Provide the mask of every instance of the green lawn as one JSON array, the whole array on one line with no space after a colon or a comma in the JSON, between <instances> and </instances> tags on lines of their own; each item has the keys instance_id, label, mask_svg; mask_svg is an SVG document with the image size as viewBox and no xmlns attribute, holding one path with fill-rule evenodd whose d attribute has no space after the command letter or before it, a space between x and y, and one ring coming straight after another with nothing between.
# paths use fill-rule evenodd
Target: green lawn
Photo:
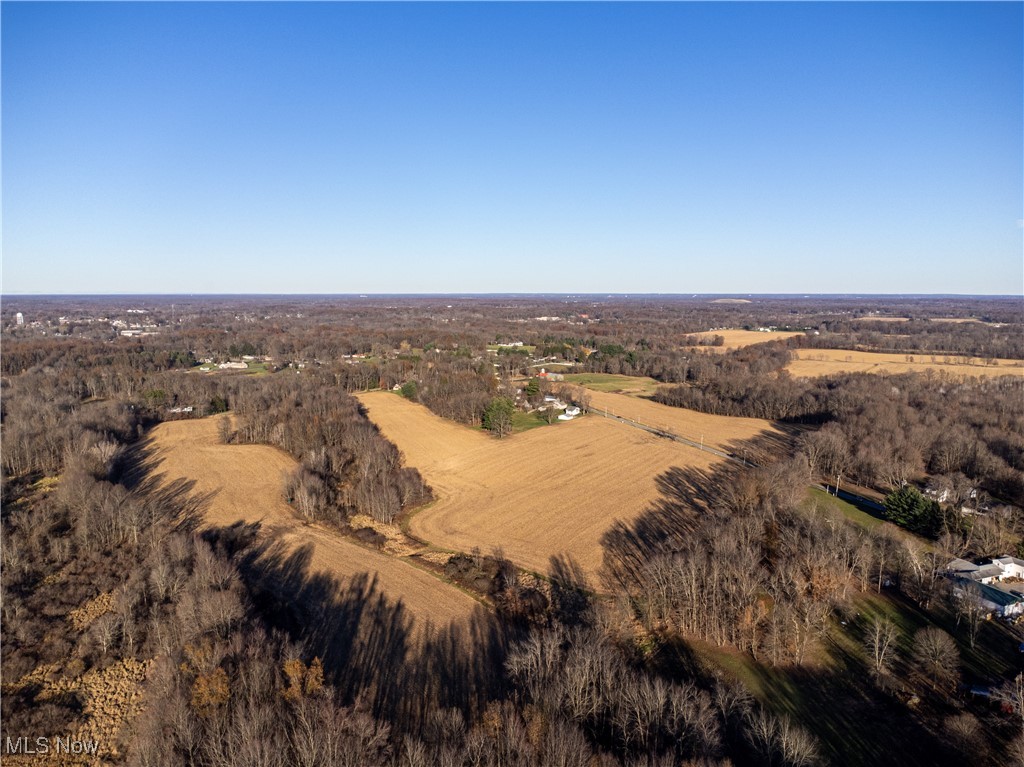
<instances>
[{"instance_id":1,"label":"green lawn","mask_svg":"<svg viewBox=\"0 0 1024 767\"><path fill-rule=\"evenodd\" d=\"M845 517L851 521L869 530L884 524L884 520L858 508L849 502L842 500L816 488L810 488L808 504L816 504L821 507L837 510Z\"/></svg>"},{"instance_id":2,"label":"green lawn","mask_svg":"<svg viewBox=\"0 0 1024 767\"><path fill-rule=\"evenodd\" d=\"M891 757L898 753L904 767L923 767L951 763L942 750L942 744L929 735L928 729L897 699L879 691L871 680L865 662L866 657L860 646L861 630L859 625L842 626L837 620L828 630L829 638L824 640L812 661L802 667L774 667L745 653L700 642L681 640L664 644L659 649L660 666L684 671L698 669L698 675L705 676L717 670L729 678L742 682L758 702L776 715L788 717L809 731L818 743L822 764L862 767L893 763ZM910 633L928 620L914 610L894 603L886 595L856 599L856 607L891 615L900 627ZM920 744L909 749L907 743Z\"/></svg>"},{"instance_id":3,"label":"green lawn","mask_svg":"<svg viewBox=\"0 0 1024 767\"><path fill-rule=\"evenodd\" d=\"M543 418L541 413L516 411L513 415L512 419L513 425L513 433L517 433L529 430L537 427L549 425ZM563 422L556 420L552 426Z\"/></svg>"},{"instance_id":4,"label":"green lawn","mask_svg":"<svg viewBox=\"0 0 1024 767\"><path fill-rule=\"evenodd\" d=\"M638 396L647 396L653 394L661 384L653 378L612 374L588 373L565 374L565 381L581 385L596 391L628 394Z\"/></svg>"}]
</instances>

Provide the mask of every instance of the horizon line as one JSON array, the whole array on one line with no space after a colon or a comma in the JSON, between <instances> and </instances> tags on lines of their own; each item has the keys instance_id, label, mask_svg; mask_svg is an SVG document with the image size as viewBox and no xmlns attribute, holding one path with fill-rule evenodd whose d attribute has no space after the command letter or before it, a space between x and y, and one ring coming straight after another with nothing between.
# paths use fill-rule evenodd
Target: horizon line
<instances>
[{"instance_id":1,"label":"horizon line","mask_svg":"<svg viewBox=\"0 0 1024 767\"><path fill-rule=\"evenodd\" d=\"M511 298L546 297L567 298L620 298L643 297L680 298L734 298L738 299L761 298L954 298L1024 299L1024 294L986 293L877 293L859 292L837 293L793 292L767 292L763 293L743 292L720 293L708 292L511 292L354 292L344 293L288 292L284 293L266 292L205 292L187 293L175 292L51 293L29 292L0 293L0 300L15 298L133 298L138 297L167 298L171 297L192 298L438 298L446 297L455 298L504 297Z\"/></svg>"}]
</instances>

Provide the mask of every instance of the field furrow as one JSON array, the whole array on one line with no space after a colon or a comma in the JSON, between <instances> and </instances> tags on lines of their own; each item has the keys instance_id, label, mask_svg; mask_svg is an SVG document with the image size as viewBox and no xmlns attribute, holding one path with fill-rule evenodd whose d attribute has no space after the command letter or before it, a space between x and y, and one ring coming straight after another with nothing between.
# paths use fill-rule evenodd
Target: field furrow
<instances>
[{"instance_id":1,"label":"field furrow","mask_svg":"<svg viewBox=\"0 0 1024 767\"><path fill-rule=\"evenodd\" d=\"M366 574L390 600L402 602L418 628L429 622L437 626L466 618L480 605L469 596L405 561L362 547L325 528L302 524L282 497L283 477L296 466L291 457L272 447L257 445L225 445L219 443L216 418L162 423L151 432L154 470L168 481L179 479L194 480L196 493L213 493L204 511L204 522L210 526L227 526L239 521L261 523L263 534L284 545L285 551L296 551L309 546L311 574L322 573L338 578L342 586L353 577Z\"/></svg>"},{"instance_id":2,"label":"field furrow","mask_svg":"<svg viewBox=\"0 0 1024 767\"><path fill-rule=\"evenodd\" d=\"M720 460L711 454L594 414L555 426L538 428L501 440L438 417L425 408L389 392L372 392L358 395L370 418L404 454L406 463L419 469L439 500L412 516L410 532L436 546L468 552L477 547L485 553L498 549L520 566L546 573L552 556L569 554L593 577L601 564L600 537L616 519L632 520L659 497L655 479L672 466L707 467ZM772 430L769 422L702 415L622 395L594 393L595 400L624 411L666 420L682 429L684 418L696 418L697 435L704 427L709 445L723 446Z\"/></svg>"}]
</instances>

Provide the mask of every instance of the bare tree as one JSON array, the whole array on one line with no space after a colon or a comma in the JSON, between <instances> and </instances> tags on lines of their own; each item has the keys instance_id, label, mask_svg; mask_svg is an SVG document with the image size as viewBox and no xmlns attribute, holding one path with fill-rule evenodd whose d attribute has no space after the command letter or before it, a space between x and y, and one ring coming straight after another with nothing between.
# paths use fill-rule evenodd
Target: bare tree
<instances>
[{"instance_id":1,"label":"bare tree","mask_svg":"<svg viewBox=\"0 0 1024 767\"><path fill-rule=\"evenodd\" d=\"M959 651L954 640L944 631L932 625L915 632L912 656L922 674L928 678L936 689L949 690L958 681L960 660Z\"/></svg>"},{"instance_id":2,"label":"bare tree","mask_svg":"<svg viewBox=\"0 0 1024 767\"><path fill-rule=\"evenodd\" d=\"M971 649L975 648L977 637L982 626L990 611L985 605L978 590L971 583L956 591L951 591L958 624L962 621L966 628Z\"/></svg>"},{"instance_id":3,"label":"bare tree","mask_svg":"<svg viewBox=\"0 0 1024 767\"><path fill-rule=\"evenodd\" d=\"M884 617L873 616L868 625L864 642L871 659L873 672L877 677L888 673L892 655L898 635L898 630L894 622Z\"/></svg>"},{"instance_id":4,"label":"bare tree","mask_svg":"<svg viewBox=\"0 0 1024 767\"><path fill-rule=\"evenodd\" d=\"M1007 704L1013 713L1018 719L1024 729L1024 673L1018 673L1014 678L1005 682L995 689L995 695L997 699Z\"/></svg>"}]
</instances>

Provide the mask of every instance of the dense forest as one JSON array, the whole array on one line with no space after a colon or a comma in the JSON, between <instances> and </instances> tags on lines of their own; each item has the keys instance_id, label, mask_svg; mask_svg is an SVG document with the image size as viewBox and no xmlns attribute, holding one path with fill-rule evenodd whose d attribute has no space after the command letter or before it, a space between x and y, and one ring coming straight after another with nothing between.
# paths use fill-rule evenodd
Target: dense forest
<instances>
[{"instance_id":1,"label":"dense forest","mask_svg":"<svg viewBox=\"0 0 1024 767\"><path fill-rule=\"evenodd\" d=\"M1019 626L987 617L974 601L957 597L943 570L951 558L1024 554L1024 381L1019 377L848 374L796 379L784 369L795 349L817 347L1024 359L1024 316L1019 299L770 299L718 304L704 299L418 298L198 299L9 299L3 308L2 399L2 738L72 735L99 742L104 763L140 765L748 765L1024 763L1024 697ZM538 584L522 576L500 553L456 552L441 570L487 605L470 621L416 635L403 604L368 578L335 583L314 571L306 555L278 548L253 525L203 526L204 495L188 482L162 483L150 467L148 433L160 421L215 416L224 443L274 445L298 462L280 490L296 517L365 543L349 522L358 515L391 525L432 499L432 491L367 417L352 391L392 387L448 419L485 426L497 399L530 410L547 395L586 406L588 394L578 386L536 376L559 365L581 372L646 375L663 385L653 397L664 405L775 421L792 444L759 466L727 462L711 470L676 467L658 478L661 499L639 518L607 530L600 582L591 582L570 558L555 559ZM939 515L925 525L855 522L810 484L837 476L883 494L945 490ZM727 352L702 330L769 326L803 334ZM962 515L966 503L985 512Z\"/></svg>"}]
</instances>

